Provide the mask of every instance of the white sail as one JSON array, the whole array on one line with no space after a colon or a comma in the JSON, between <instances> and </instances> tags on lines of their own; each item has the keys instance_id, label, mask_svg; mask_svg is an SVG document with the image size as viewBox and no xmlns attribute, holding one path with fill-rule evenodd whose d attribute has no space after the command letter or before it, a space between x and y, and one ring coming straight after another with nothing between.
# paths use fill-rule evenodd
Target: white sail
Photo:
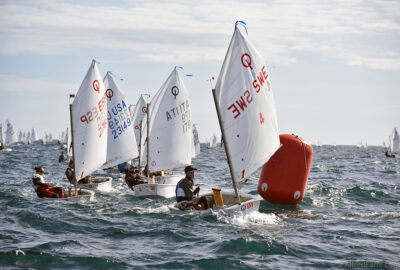
<instances>
[{"instance_id":1,"label":"white sail","mask_svg":"<svg viewBox=\"0 0 400 270\"><path fill-rule=\"evenodd\" d=\"M145 122L146 120L147 108L147 104L142 94L139 99L134 108L134 109L132 117L132 121L134 125L135 139L136 137L137 146L139 146L140 134L140 125L141 121Z\"/></svg>"},{"instance_id":2,"label":"white sail","mask_svg":"<svg viewBox=\"0 0 400 270\"><path fill-rule=\"evenodd\" d=\"M68 129L68 127L63 133L62 139L62 143L63 143L67 144L68 142L69 136L68 131L69 133Z\"/></svg>"},{"instance_id":3,"label":"white sail","mask_svg":"<svg viewBox=\"0 0 400 270\"><path fill-rule=\"evenodd\" d=\"M195 125L193 125L192 128L193 137L192 152L192 158L200 154L200 147L199 134L197 129Z\"/></svg>"},{"instance_id":4,"label":"white sail","mask_svg":"<svg viewBox=\"0 0 400 270\"><path fill-rule=\"evenodd\" d=\"M212 139L211 140L209 144L209 147L212 148L217 146L217 138L215 134L214 134Z\"/></svg>"},{"instance_id":5,"label":"white sail","mask_svg":"<svg viewBox=\"0 0 400 270\"><path fill-rule=\"evenodd\" d=\"M4 124L0 123L0 143L3 144L4 144L5 139L3 138L5 138L4 134L3 125Z\"/></svg>"},{"instance_id":6,"label":"white sail","mask_svg":"<svg viewBox=\"0 0 400 270\"><path fill-rule=\"evenodd\" d=\"M229 146L234 172L237 179L247 178L252 173L265 163L274 153L278 148L280 144L277 121L275 105L268 72L267 71L265 61L255 48L236 26L233 36L216 84L216 95L227 142Z\"/></svg>"},{"instance_id":7,"label":"white sail","mask_svg":"<svg viewBox=\"0 0 400 270\"><path fill-rule=\"evenodd\" d=\"M138 156L138 152L137 148L135 135L132 122L130 116L123 92L115 82L109 72L104 79L104 85L106 90L107 102L108 139L107 150L107 162L103 166L103 168L114 166L132 159Z\"/></svg>"},{"instance_id":8,"label":"white sail","mask_svg":"<svg viewBox=\"0 0 400 270\"><path fill-rule=\"evenodd\" d=\"M23 133L20 129L18 136L18 142L24 143L22 142L24 142L23 139Z\"/></svg>"},{"instance_id":9,"label":"white sail","mask_svg":"<svg viewBox=\"0 0 400 270\"><path fill-rule=\"evenodd\" d=\"M400 152L400 137L398 132L396 128L395 127L389 139L389 142L390 150L392 153L396 153Z\"/></svg>"},{"instance_id":10,"label":"white sail","mask_svg":"<svg viewBox=\"0 0 400 270\"><path fill-rule=\"evenodd\" d=\"M193 138L190 109L189 95L179 74L175 67L170 75L153 98L150 104L149 125L149 151L149 171L167 170L182 167L190 164L192 155L192 142ZM142 147L142 165L146 165L146 147ZM146 131L147 125L144 120L143 131ZM146 132L144 132L142 146L146 138Z\"/></svg>"},{"instance_id":11,"label":"white sail","mask_svg":"<svg viewBox=\"0 0 400 270\"><path fill-rule=\"evenodd\" d=\"M69 160L71 159L73 155L72 148L72 140L71 129L67 129L67 159Z\"/></svg>"},{"instance_id":12,"label":"white sail","mask_svg":"<svg viewBox=\"0 0 400 270\"><path fill-rule=\"evenodd\" d=\"M32 128L32 130L30 135L30 139L33 143L34 142L39 140L37 133L36 128Z\"/></svg>"},{"instance_id":13,"label":"white sail","mask_svg":"<svg viewBox=\"0 0 400 270\"><path fill-rule=\"evenodd\" d=\"M27 138L26 133L24 130L22 139L23 141L21 142L26 143L27 143L27 139L25 138Z\"/></svg>"},{"instance_id":14,"label":"white sail","mask_svg":"<svg viewBox=\"0 0 400 270\"><path fill-rule=\"evenodd\" d=\"M26 135L26 143L31 144L32 143L31 134L29 130Z\"/></svg>"},{"instance_id":15,"label":"white sail","mask_svg":"<svg viewBox=\"0 0 400 270\"><path fill-rule=\"evenodd\" d=\"M11 123L7 119L6 124L7 128L5 132L5 145L10 145L16 143L18 140L17 135L14 131L14 129Z\"/></svg>"},{"instance_id":16,"label":"white sail","mask_svg":"<svg viewBox=\"0 0 400 270\"><path fill-rule=\"evenodd\" d=\"M107 104L104 84L94 59L77 93L72 105L73 135L75 167L76 175L77 179L83 178L99 168L106 162L107 150Z\"/></svg>"}]
</instances>

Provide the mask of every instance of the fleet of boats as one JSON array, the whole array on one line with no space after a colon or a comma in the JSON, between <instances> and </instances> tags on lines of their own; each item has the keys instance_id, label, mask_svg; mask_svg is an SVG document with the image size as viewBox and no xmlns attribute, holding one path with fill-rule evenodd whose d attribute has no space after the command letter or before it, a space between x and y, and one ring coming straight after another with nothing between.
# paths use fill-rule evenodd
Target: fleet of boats
<instances>
[{"instance_id":1,"label":"fleet of boats","mask_svg":"<svg viewBox=\"0 0 400 270\"><path fill-rule=\"evenodd\" d=\"M126 163L126 170L140 178L140 182L131 186L135 196L170 198L175 197L176 184L186 176L175 172L192 163L192 159L201 153L198 129L192 122L190 95L176 66L151 100L149 95L141 94L135 106L129 106L113 72L107 72L103 80L98 69L96 60L93 60L76 94L70 94L70 125L59 137L59 142L66 145L68 160L72 160L75 181L73 186L69 186L62 201L85 202L93 200L94 192L112 190L112 178L96 174L101 170L113 168ZM172 214L202 214L216 212L232 215L246 215L258 210L262 199L259 195L240 194L237 184L243 182L268 161L280 146L280 142L274 98L265 60L250 41L241 27L243 23L237 22L217 81L210 93L213 97L222 136L221 143L226 153L233 192L221 191L217 187L200 195L209 203L206 209L186 211L181 210L176 203L171 203L168 208ZM40 141L44 143L53 140L50 133L40 139L35 128L30 131L15 133L12 125L8 120L5 125L0 124L0 142L6 146L19 142L28 143ZM395 127L389 139L389 149L392 154L400 152L400 137ZM217 136L214 135L207 148L214 148L217 144ZM88 179L85 183L79 185L77 179Z\"/></svg>"}]
</instances>

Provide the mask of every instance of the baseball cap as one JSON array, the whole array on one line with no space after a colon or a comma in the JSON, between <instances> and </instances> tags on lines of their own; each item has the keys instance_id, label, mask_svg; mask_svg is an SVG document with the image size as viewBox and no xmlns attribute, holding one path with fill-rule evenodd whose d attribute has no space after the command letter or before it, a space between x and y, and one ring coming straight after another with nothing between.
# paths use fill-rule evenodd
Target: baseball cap
<instances>
[{"instance_id":1,"label":"baseball cap","mask_svg":"<svg viewBox=\"0 0 400 270\"><path fill-rule=\"evenodd\" d=\"M185 167L184 171L185 173L193 170L197 170L197 168L196 168L191 165L190 165L186 167Z\"/></svg>"}]
</instances>

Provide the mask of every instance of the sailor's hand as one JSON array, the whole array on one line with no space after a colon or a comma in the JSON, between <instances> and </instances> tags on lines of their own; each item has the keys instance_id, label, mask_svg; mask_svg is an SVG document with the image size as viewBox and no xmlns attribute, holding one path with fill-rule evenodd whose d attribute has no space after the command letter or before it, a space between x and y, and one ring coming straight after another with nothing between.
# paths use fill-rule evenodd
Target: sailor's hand
<instances>
[{"instance_id":1,"label":"sailor's hand","mask_svg":"<svg viewBox=\"0 0 400 270\"><path fill-rule=\"evenodd\" d=\"M193 195L194 194L198 194L200 190L200 189L199 185L194 191Z\"/></svg>"}]
</instances>

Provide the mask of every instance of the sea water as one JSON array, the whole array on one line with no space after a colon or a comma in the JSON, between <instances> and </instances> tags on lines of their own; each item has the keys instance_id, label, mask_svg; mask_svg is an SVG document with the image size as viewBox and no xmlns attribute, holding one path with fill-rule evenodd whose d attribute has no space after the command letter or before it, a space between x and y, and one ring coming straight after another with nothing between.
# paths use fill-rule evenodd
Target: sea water
<instances>
[{"instance_id":1,"label":"sea water","mask_svg":"<svg viewBox=\"0 0 400 270\"><path fill-rule=\"evenodd\" d=\"M327 146L314 147L314 157L304 200L297 206L274 205L262 200L259 212L246 217L227 217L215 215L197 216L175 216L170 214L167 207L174 199L159 199L137 198L124 182L124 175L119 173L109 174L113 179L113 189L109 192L95 193L95 201L85 204L37 198L31 183L34 166L41 165L46 169L45 180L54 184L68 186L64 174L67 164L58 162L58 157L62 149L61 145L54 144L35 144L11 146L12 151L0 151L0 269L268 269L393 269L400 268L400 158L385 158L383 147ZM198 169L195 180L201 186L201 192L209 192L212 187L219 187L226 191L233 191L224 150L220 146L209 149L202 144L201 154L194 159L193 163ZM259 170L239 189L245 193L257 194Z\"/></svg>"}]
</instances>

